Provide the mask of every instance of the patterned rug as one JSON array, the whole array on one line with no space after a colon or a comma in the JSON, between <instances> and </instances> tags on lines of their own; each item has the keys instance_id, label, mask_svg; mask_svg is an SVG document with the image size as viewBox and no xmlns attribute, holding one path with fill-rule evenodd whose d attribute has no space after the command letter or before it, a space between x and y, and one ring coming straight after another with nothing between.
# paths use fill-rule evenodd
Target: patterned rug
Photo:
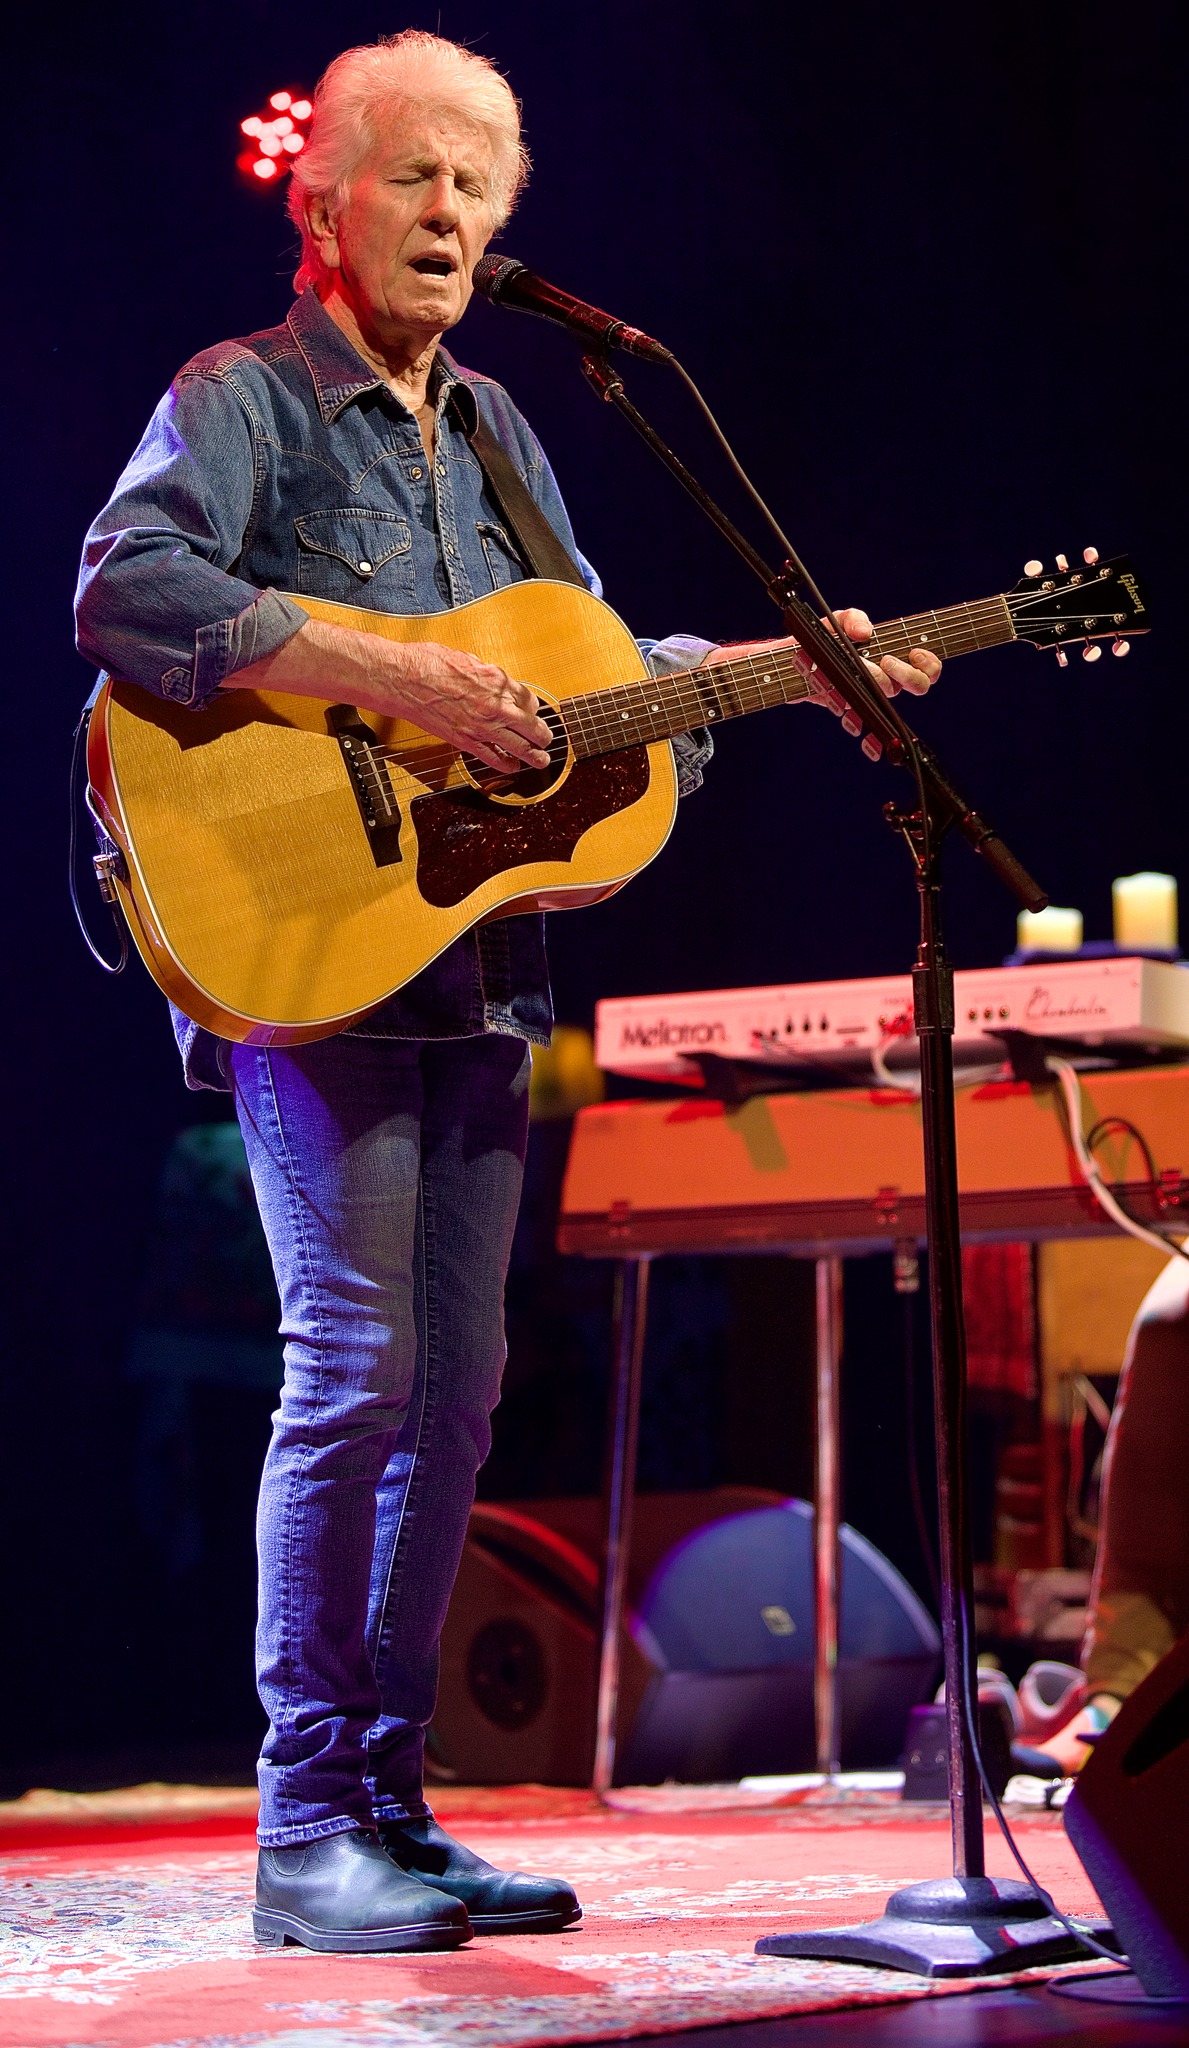
<instances>
[{"instance_id":1,"label":"patterned rug","mask_svg":"<svg viewBox=\"0 0 1189 2048\"><path fill-rule=\"evenodd\" d=\"M255 1855L246 1817L191 1818L146 1822L132 1841L128 1826L100 1826L92 1839L10 1849L0 1862L0 2048L519 2048L616 2039L724 2022L947 1994L964 1986L929 1987L896 1973L853 1966L759 1959L752 1953L756 1936L783 1926L835 1924L873 1917L893 1886L948 1870L948 1827L943 1809L903 1807L885 1796L833 1806L802 1801L765 1808L709 1801L698 1812L601 1810L585 1794L525 1789L469 1794L453 1789L436 1802L443 1819L494 1861L567 1874L577 1884L587 1912L582 1927L560 1936L478 1940L453 1955L415 1957L321 1957L297 1949L257 1954L248 1923ZM1094 1911L1095 1901L1054 1815L1020 1818L1024 1850L1066 1910ZM1006 1852L991 1844L991 1869L1007 1875Z\"/></svg>"}]
</instances>

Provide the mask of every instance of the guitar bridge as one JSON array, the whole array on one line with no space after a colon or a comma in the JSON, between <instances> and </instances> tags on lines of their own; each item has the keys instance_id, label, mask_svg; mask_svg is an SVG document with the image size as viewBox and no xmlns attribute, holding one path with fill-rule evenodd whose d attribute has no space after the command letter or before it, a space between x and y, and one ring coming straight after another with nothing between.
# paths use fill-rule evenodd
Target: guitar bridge
<instances>
[{"instance_id":1,"label":"guitar bridge","mask_svg":"<svg viewBox=\"0 0 1189 2048\"><path fill-rule=\"evenodd\" d=\"M377 868L398 863L403 859L400 844L401 814L387 771L384 748L374 731L363 722L355 706L335 705L328 708L327 723L338 742Z\"/></svg>"}]
</instances>

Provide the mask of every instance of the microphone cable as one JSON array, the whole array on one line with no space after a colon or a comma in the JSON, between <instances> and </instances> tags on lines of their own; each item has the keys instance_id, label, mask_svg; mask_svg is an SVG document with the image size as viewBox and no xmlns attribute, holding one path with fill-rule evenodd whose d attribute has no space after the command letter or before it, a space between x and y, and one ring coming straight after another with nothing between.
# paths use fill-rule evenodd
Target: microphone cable
<instances>
[{"instance_id":1,"label":"microphone cable","mask_svg":"<svg viewBox=\"0 0 1189 2048\"><path fill-rule=\"evenodd\" d=\"M747 473L704 395L678 358L669 351L667 366L674 370L693 399L738 481L793 565L819 613L833 622L838 617L803 564L768 504ZM1035 1896L1072 1937L1102 1958L1118 1966L1121 1960L1119 1952L1108 1949L1061 1911L1030 1869L1018 1847L985 1767L968 1687L963 1687L964 1720L983 1792L1015 1862ZM924 773L914 736L910 735L890 704L887 712L900 731L900 741L917 783L921 824L921 860L926 866L930 859L930 827ZM963 1606L961 1622L965 1656L968 1652L969 1618Z\"/></svg>"},{"instance_id":2,"label":"microphone cable","mask_svg":"<svg viewBox=\"0 0 1189 2048\"><path fill-rule=\"evenodd\" d=\"M1147 1227L1129 1214L1107 1185L1091 1147L1102 1126L1095 1126L1088 1139L1083 1135L1081 1084L1078 1072L1068 1059L1048 1054L1044 1064L1058 1081L1064 1098L1070 1139L1079 1169L1096 1202L1118 1229L1155 1249L1189 1260L1189 1248L1158 1230ZM1139 1133L1135 1132L1146 1155L1152 1188L1158 1186L1147 1146Z\"/></svg>"},{"instance_id":3,"label":"microphone cable","mask_svg":"<svg viewBox=\"0 0 1189 2048\"><path fill-rule=\"evenodd\" d=\"M788 558L788 563L798 575L820 617L837 624L837 613L828 603L775 516L744 467L703 393L680 360L669 350L666 365L675 372L694 401L738 481ZM931 830L924 769L916 740L889 700L883 707L895 731L900 746L913 775L917 789L920 824L920 864L927 869L932 861ZM848 635L838 632L839 641L862 663L860 644L849 641ZM869 689L882 689L862 668L862 676Z\"/></svg>"},{"instance_id":4,"label":"microphone cable","mask_svg":"<svg viewBox=\"0 0 1189 2048\"><path fill-rule=\"evenodd\" d=\"M697 406L736 477L786 555L795 559L795 550L772 511L743 466L700 388L678 358L670 353L667 366L675 371Z\"/></svg>"},{"instance_id":5,"label":"microphone cable","mask_svg":"<svg viewBox=\"0 0 1189 2048\"><path fill-rule=\"evenodd\" d=\"M1072 1937L1098 1957L1122 1968L1120 1974L1130 1974L1130 1964L1119 1950L1111 1950L1061 1910L1029 1866L1018 1845L987 1770L969 1688L963 1686L963 1718L984 1795L1010 1853L1028 1886L1045 1908ZM695 381L674 355L669 361L703 415L732 470L786 553L797 563L796 553L776 518L747 473ZM1109 1194L1102 1186L1096 1163L1088 1154L1084 1162L1080 1118L1074 1119L1071 1103L1071 1127L1076 1131L1075 1146L1085 1177L1103 1208L1108 1208ZM936 1564L925 1535L926 1523L920 1493L914 1430L911 1453L915 1484L913 1504L918 1516L918 1535L931 1577L935 1580ZM1132 1234L1189 1258L1189 1251L1118 1214L1113 1219ZM928 849L928 815L922 769L914 745L906 746L918 784L926 857ZM1070 1080L1077 1089L1077 1074L1065 1061L1048 1061L1070 1101ZM836 618L811 577L803 571L803 580L818 609L829 618ZM964 1655L969 1655L969 1617L962 1604ZM906 1322L906 1355L911 1355L914 1334ZM906 1316L912 1312L913 1296L906 1295ZM1107 1209L1113 1215L1117 1204Z\"/></svg>"},{"instance_id":6,"label":"microphone cable","mask_svg":"<svg viewBox=\"0 0 1189 2048\"><path fill-rule=\"evenodd\" d=\"M1002 1806L989 1777L982 1754L978 1726L969 1687L963 1686L963 1717L985 1799L991 1808L1000 1831L1023 1878L1046 1910L1069 1934L1099 1957L1116 1965L1123 1964L1125 1972L1130 1972L1130 1961L1121 1950L1111 1950L1058 1907L1050 1894L1032 1871L1017 1844ZM965 1659L969 1654L969 1617L962 1605L961 1624Z\"/></svg>"}]
</instances>

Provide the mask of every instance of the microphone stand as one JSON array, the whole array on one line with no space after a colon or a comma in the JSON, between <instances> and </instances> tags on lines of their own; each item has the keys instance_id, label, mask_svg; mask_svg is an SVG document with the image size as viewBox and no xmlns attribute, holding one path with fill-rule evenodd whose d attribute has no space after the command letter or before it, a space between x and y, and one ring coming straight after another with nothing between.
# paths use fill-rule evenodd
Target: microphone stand
<instances>
[{"instance_id":1,"label":"microphone stand","mask_svg":"<svg viewBox=\"0 0 1189 2048\"><path fill-rule=\"evenodd\" d=\"M775 573L631 401L604 354L590 353L582 361L583 373L599 396L617 409L755 573L782 614L785 625L847 708L842 725L856 738L867 728L863 751L908 770L916 784L916 804L908 811L887 803L883 814L910 851L919 899L920 939L913 970L914 1022L919 1042L939 1514L941 1598L953 1876L905 1886L891 1896L880 1919L860 1926L777 1933L756 1942L759 1954L862 1961L936 1977L977 1975L1077 1959L1090 1953L1030 1884L987 1877L984 1852L981 1768L976 1746L977 1690L970 1533L966 1485L966 1375L952 1045L954 1022L953 972L945 950L942 926L940 854L945 835L955 827L1024 907L1039 909L1048 898L992 828L959 792L936 758L872 681L849 640L825 626L798 592L805 588L817 603L821 595L796 555ZM1103 1932L1105 1922L1087 1922L1087 1932Z\"/></svg>"}]
</instances>

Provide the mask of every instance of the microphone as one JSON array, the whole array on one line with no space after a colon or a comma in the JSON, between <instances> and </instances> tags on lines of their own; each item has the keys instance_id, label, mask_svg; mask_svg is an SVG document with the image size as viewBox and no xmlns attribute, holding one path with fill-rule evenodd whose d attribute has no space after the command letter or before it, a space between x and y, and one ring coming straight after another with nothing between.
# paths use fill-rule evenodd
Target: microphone
<instances>
[{"instance_id":1,"label":"microphone","mask_svg":"<svg viewBox=\"0 0 1189 2048\"><path fill-rule=\"evenodd\" d=\"M486 254L476 263L472 280L475 291L494 303L560 323L584 341L602 350L619 349L654 362L672 362L671 354L661 343L592 305L547 282L513 257Z\"/></svg>"}]
</instances>

